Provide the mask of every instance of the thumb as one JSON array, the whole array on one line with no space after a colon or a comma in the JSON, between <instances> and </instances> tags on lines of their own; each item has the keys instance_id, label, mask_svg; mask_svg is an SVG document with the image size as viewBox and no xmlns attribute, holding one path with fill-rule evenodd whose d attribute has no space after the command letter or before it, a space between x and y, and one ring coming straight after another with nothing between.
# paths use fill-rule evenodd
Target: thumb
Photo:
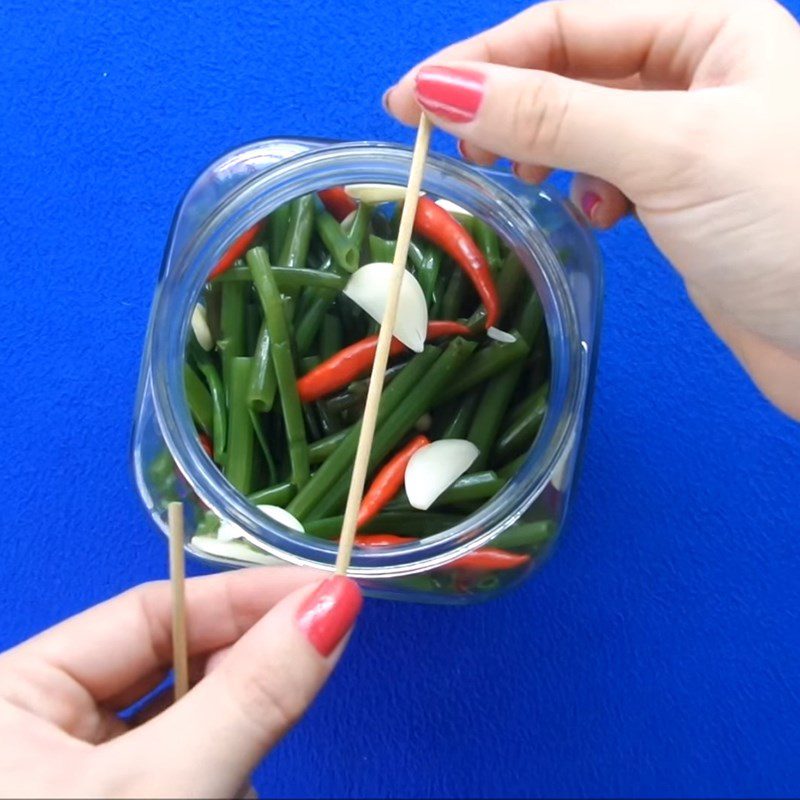
<instances>
[{"instance_id":1,"label":"thumb","mask_svg":"<svg viewBox=\"0 0 800 800\"><path fill-rule=\"evenodd\" d=\"M335 575L310 588L306 586L285 597L232 647L220 664L175 705L152 720L117 740L124 753L115 766L132 772L134 781L151 774L154 785L166 796L234 796L263 757L305 712L340 657L344 642L360 610L363 598L355 581Z\"/></svg>"},{"instance_id":2,"label":"thumb","mask_svg":"<svg viewBox=\"0 0 800 800\"><path fill-rule=\"evenodd\" d=\"M673 154L680 158L680 150L688 146L690 137L684 136L687 93L667 91L652 92L618 89L566 78L553 73L474 62L449 63L445 65L425 65L416 74L415 92L417 101L436 124L454 135L482 148L521 163L538 164L595 175L628 190L632 178L639 176L641 170L652 172L655 159Z\"/></svg>"}]
</instances>

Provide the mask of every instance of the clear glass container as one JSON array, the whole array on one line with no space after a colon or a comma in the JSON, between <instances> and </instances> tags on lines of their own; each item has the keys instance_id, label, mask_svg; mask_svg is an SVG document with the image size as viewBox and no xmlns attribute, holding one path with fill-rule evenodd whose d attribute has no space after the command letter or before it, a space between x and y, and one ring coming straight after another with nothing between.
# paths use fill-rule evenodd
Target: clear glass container
<instances>
[{"instance_id":1,"label":"clear glass container","mask_svg":"<svg viewBox=\"0 0 800 800\"><path fill-rule=\"evenodd\" d=\"M493 499L455 527L408 545L354 550L351 572L370 596L440 603L465 603L487 598L524 580L544 562L561 530L575 484L591 404L602 306L602 271L594 239L571 205L550 189L525 185L506 173L475 168L433 153L426 167L423 190L447 198L493 226L519 256L541 299L549 335L551 368L549 403L542 425L522 467ZM410 162L409 148L369 142L338 144L320 140L277 138L246 145L217 160L200 175L177 209L154 296L142 360L132 444L133 467L139 493L154 522L166 534L166 505L177 498L185 503L187 552L217 567L235 567L255 563L294 564L333 570L336 543L298 534L265 516L225 480L200 446L184 395L183 368L190 317L210 270L238 236L281 204L301 195L331 186L352 183L406 183ZM240 557L223 557L198 548L192 541L207 510L248 532ZM489 545L533 556L524 568L482 574L458 568L458 558Z\"/></svg>"}]
</instances>

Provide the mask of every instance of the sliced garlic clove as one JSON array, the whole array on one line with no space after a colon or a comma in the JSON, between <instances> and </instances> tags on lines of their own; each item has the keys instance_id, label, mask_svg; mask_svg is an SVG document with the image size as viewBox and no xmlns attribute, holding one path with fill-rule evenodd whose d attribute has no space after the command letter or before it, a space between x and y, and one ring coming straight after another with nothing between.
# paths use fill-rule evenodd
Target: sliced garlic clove
<instances>
[{"instance_id":1,"label":"sliced garlic clove","mask_svg":"<svg viewBox=\"0 0 800 800\"><path fill-rule=\"evenodd\" d=\"M452 214L459 214L467 216L473 216L471 213L462 207L451 201L446 199L438 199L434 202L442 208Z\"/></svg>"},{"instance_id":2,"label":"sliced garlic clove","mask_svg":"<svg viewBox=\"0 0 800 800\"><path fill-rule=\"evenodd\" d=\"M285 563L266 553L259 552L242 541L224 541L208 536L193 536L191 540L191 546L210 555L248 563L267 565L279 565Z\"/></svg>"},{"instance_id":3,"label":"sliced garlic clove","mask_svg":"<svg viewBox=\"0 0 800 800\"><path fill-rule=\"evenodd\" d=\"M516 337L511 333L502 330L495 327L489 327L486 331L487 337L496 341L503 343L512 343L516 341Z\"/></svg>"},{"instance_id":4,"label":"sliced garlic clove","mask_svg":"<svg viewBox=\"0 0 800 800\"><path fill-rule=\"evenodd\" d=\"M215 348L215 341L212 334L207 320L206 309L201 304L197 304L193 311L191 319L191 326L195 336L202 349L209 352Z\"/></svg>"},{"instance_id":5,"label":"sliced garlic clove","mask_svg":"<svg viewBox=\"0 0 800 800\"><path fill-rule=\"evenodd\" d=\"M288 528L302 533L305 530L301 522L289 512L279 506L263 504L256 507L267 516ZM223 542L231 542L242 538L246 536L246 532L239 526L228 520L223 520L221 523L217 533L217 538Z\"/></svg>"},{"instance_id":6,"label":"sliced garlic clove","mask_svg":"<svg viewBox=\"0 0 800 800\"><path fill-rule=\"evenodd\" d=\"M442 439L434 442L415 452L409 461L404 476L405 490L410 504L416 509L427 510L439 496L470 468L479 455L479 450L473 443L462 439Z\"/></svg>"},{"instance_id":7,"label":"sliced garlic clove","mask_svg":"<svg viewBox=\"0 0 800 800\"><path fill-rule=\"evenodd\" d=\"M261 504L256 507L268 517L290 529L303 533L305 530L301 522L289 512L285 509L279 506L265 504Z\"/></svg>"},{"instance_id":8,"label":"sliced garlic clove","mask_svg":"<svg viewBox=\"0 0 800 800\"><path fill-rule=\"evenodd\" d=\"M413 352L420 352L424 349L428 320L428 311L424 293L418 282L410 272L405 271L402 281L397 314L393 335ZM376 321L381 322L385 311L390 287L393 265L387 262L376 262L365 265L356 271L345 286L344 293Z\"/></svg>"},{"instance_id":9,"label":"sliced garlic clove","mask_svg":"<svg viewBox=\"0 0 800 800\"><path fill-rule=\"evenodd\" d=\"M370 204L376 204L394 202L400 202L405 199L406 187L401 185L377 183L364 183L362 184L353 184L345 186L345 192L353 199Z\"/></svg>"}]
</instances>

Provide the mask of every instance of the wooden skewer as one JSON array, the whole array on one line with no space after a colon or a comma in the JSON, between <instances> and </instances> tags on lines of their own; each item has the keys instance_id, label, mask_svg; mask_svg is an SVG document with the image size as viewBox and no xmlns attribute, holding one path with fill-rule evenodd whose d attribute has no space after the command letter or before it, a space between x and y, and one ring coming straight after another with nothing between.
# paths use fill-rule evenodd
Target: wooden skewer
<instances>
[{"instance_id":1,"label":"wooden skewer","mask_svg":"<svg viewBox=\"0 0 800 800\"><path fill-rule=\"evenodd\" d=\"M176 701L185 695L189 688L185 593L184 517L182 502L171 502L168 506L169 548L169 561L172 596L172 634L174 681L174 695Z\"/></svg>"},{"instance_id":2,"label":"wooden skewer","mask_svg":"<svg viewBox=\"0 0 800 800\"><path fill-rule=\"evenodd\" d=\"M418 128L397 239L386 306L381 324L372 370L346 506L335 568L336 573L344 575L349 567L356 529L357 517L362 500L379 407L398 308L399 296L408 256L408 252L431 135L431 126L427 117L423 114Z\"/></svg>"}]
</instances>

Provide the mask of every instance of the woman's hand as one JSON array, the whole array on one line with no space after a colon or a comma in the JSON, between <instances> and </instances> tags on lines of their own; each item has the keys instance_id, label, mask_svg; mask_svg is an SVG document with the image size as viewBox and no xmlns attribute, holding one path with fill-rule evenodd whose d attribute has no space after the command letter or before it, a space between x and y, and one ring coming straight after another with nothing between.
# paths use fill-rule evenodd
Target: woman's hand
<instances>
[{"instance_id":1,"label":"woman's hand","mask_svg":"<svg viewBox=\"0 0 800 800\"><path fill-rule=\"evenodd\" d=\"M192 671L199 680L185 697L168 708L171 692L159 697L133 721L125 724L117 714L157 687L166 676L171 661L170 594L169 583L147 584L87 611L0 656L0 797L233 797L246 792L251 770L304 712L334 667L362 603L358 586L347 578L331 578L321 583L318 573L288 568L246 570L187 581L188 637Z\"/></svg>"},{"instance_id":2,"label":"woman's hand","mask_svg":"<svg viewBox=\"0 0 800 800\"><path fill-rule=\"evenodd\" d=\"M770 0L626 0L610 3L593 0L563 0L535 6L497 27L443 50L406 75L385 97L386 109L406 123L415 124L421 105L438 125L461 139L461 154L479 163L490 164L498 153L513 160L520 178L543 181L552 167L574 170L573 198L594 225L608 228L632 207L659 247L684 278L689 293L714 329L730 346L765 393L786 412L800 419L800 106L796 100L800 78L800 27L787 11Z\"/></svg>"}]
</instances>

